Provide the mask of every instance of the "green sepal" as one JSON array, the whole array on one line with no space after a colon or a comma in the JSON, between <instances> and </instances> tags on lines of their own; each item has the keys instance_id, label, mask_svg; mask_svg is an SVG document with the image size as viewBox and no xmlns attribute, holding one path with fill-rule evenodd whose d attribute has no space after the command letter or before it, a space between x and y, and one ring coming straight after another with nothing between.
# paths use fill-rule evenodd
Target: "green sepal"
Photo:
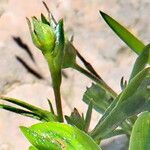
<instances>
[{"instance_id":1,"label":"green sepal","mask_svg":"<svg viewBox=\"0 0 150 150\"><path fill-rule=\"evenodd\" d=\"M49 22L43 14L41 12L41 19L42 23L46 24L50 26L50 23Z\"/></svg>"},{"instance_id":2,"label":"green sepal","mask_svg":"<svg viewBox=\"0 0 150 150\"><path fill-rule=\"evenodd\" d=\"M55 30L56 38L55 46L54 51L52 54L52 57L54 57L54 62L53 60L54 64L54 67L58 68L56 69L61 69L62 67L62 65L64 57L64 48L65 40L64 33L63 24L63 20L60 20L57 25Z\"/></svg>"}]
</instances>

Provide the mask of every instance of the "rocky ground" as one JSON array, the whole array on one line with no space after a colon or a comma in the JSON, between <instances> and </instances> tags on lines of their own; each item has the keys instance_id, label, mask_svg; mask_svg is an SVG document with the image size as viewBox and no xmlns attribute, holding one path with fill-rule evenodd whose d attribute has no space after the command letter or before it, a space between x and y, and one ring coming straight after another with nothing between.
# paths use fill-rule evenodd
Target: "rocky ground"
<instances>
[{"instance_id":1,"label":"rocky ground","mask_svg":"<svg viewBox=\"0 0 150 150\"><path fill-rule=\"evenodd\" d=\"M74 35L74 44L83 56L93 65L96 70L108 84L118 92L120 91L119 83L122 76L128 79L132 66L136 56L132 51L128 49L124 43L112 32L100 16L99 9L109 14L121 22L136 35L147 44L149 41L150 26L149 25L150 19L149 15L150 11L150 0L144 0L85 0L45 0L56 18L64 18L65 25L65 29L69 36ZM5 95L15 97L44 108L48 108L46 99L50 98L54 104L54 98L52 90L50 77L47 65L41 53L32 44L25 17L40 16L41 11L46 15L46 11L42 4L42 0L0 0L0 15L1 13L0 22L0 95ZM18 126L23 125L30 125L36 122L34 120L20 116L1 110L0 111L0 150L20 150L18 149L26 150L29 144L28 143L19 131ZM87 107L81 100L86 87L91 85L91 81L77 72L71 69L66 69L65 72L69 78L63 78L62 93L64 113L69 114L73 109L73 107L77 107L80 112L84 112ZM26 43L27 43L32 51L35 61L34 63L23 49L22 49L14 42L13 37L19 37ZM44 79L39 79L28 72L17 59L18 57L26 61L28 64L42 75ZM123 150L122 144L126 143L126 139L121 142L117 142L113 139L103 143L104 150L108 150L112 149L114 143L119 146L118 150ZM93 115L92 127L97 122L99 118L97 115ZM111 147L108 143L112 143Z\"/></svg>"}]
</instances>

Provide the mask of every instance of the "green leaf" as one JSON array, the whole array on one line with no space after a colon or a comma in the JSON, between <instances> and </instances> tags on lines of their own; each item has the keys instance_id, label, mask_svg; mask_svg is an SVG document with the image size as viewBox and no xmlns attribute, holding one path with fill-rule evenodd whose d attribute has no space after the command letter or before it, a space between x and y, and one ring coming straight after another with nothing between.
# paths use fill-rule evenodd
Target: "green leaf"
<instances>
[{"instance_id":1,"label":"green leaf","mask_svg":"<svg viewBox=\"0 0 150 150\"><path fill-rule=\"evenodd\" d=\"M104 137L111 132L116 128L126 119L145 110L150 109L150 106L148 109L147 104L148 103L150 103L149 101L150 99L150 88L149 90L150 82L150 68L146 68L136 75L126 87L125 89L116 99L111 105L106 111L104 114L105 117L102 117L102 118L94 129L91 133L91 136L95 138L96 139L102 138ZM113 104L113 108L112 106Z\"/></svg>"},{"instance_id":2,"label":"green leaf","mask_svg":"<svg viewBox=\"0 0 150 150\"><path fill-rule=\"evenodd\" d=\"M34 146L39 150L51 150L49 149L58 150L63 150L61 149L70 150L100 150L99 146L93 141L91 137L90 137L86 134L80 130L72 126L66 124L55 122L45 122L47 123L42 123L36 124L30 127L31 128L24 127L20 127L25 136L26 136L33 146Z\"/></svg>"},{"instance_id":3,"label":"green leaf","mask_svg":"<svg viewBox=\"0 0 150 150\"><path fill-rule=\"evenodd\" d=\"M144 42L142 42L130 32L124 27L114 19L108 15L101 11L100 12L100 13L103 18L109 26L123 41L134 51L138 54L140 54L143 50L145 46L143 43ZM150 56L149 58L149 63L150 61Z\"/></svg>"},{"instance_id":4,"label":"green leaf","mask_svg":"<svg viewBox=\"0 0 150 150\"><path fill-rule=\"evenodd\" d=\"M75 126L81 130L84 130L85 122L84 123L84 118L81 116L76 108L73 109L75 110L71 113L70 117L66 116L65 117L66 120L68 124L74 125Z\"/></svg>"},{"instance_id":5,"label":"green leaf","mask_svg":"<svg viewBox=\"0 0 150 150\"><path fill-rule=\"evenodd\" d=\"M83 97L83 101L88 104L91 102L92 102L93 106L94 109L100 113L104 113L104 112L108 107L112 101L111 98L111 97L106 91L102 89L99 85L92 83L92 86L89 88L87 88L86 92L85 92Z\"/></svg>"},{"instance_id":6,"label":"green leaf","mask_svg":"<svg viewBox=\"0 0 150 150\"><path fill-rule=\"evenodd\" d=\"M70 67L74 66L74 65L76 62L76 52L75 48L70 41L66 40L68 39L66 38L64 50L64 53L63 66L61 67L66 68Z\"/></svg>"},{"instance_id":7,"label":"green leaf","mask_svg":"<svg viewBox=\"0 0 150 150\"><path fill-rule=\"evenodd\" d=\"M138 73L145 68L148 62L148 60L150 56L150 44L149 44L146 46L145 47L141 53L136 60L136 61L133 68L130 78L129 82L137 73Z\"/></svg>"},{"instance_id":8,"label":"green leaf","mask_svg":"<svg viewBox=\"0 0 150 150\"><path fill-rule=\"evenodd\" d=\"M41 120L50 121L57 121L57 116L56 116L50 112L46 110L44 110L40 108L27 103L17 99L8 97L0 97L0 99L11 103L14 104L15 104L29 110L41 118Z\"/></svg>"},{"instance_id":9,"label":"green leaf","mask_svg":"<svg viewBox=\"0 0 150 150\"><path fill-rule=\"evenodd\" d=\"M103 138L105 139L109 138L120 135L126 134L127 133L123 131L125 130L119 129L117 129L113 131L105 137Z\"/></svg>"},{"instance_id":10,"label":"green leaf","mask_svg":"<svg viewBox=\"0 0 150 150\"><path fill-rule=\"evenodd\" d=\"M150 112L145 112L141 114L136 121L133 127L133 128L130 140L129 149L130 150L149 150L150 148Z\"/></svg>"},{"instance_id":11,"label":"green leaf","mask_svg":"<svg viewBox=\"0 0 150 150\"><path fill-rule=\"evenodd\" d=\"M93 105L92 102L90 102L88 108L87 113L86 111L85 124L85 128L84 126L85 129L83 130L88 131L90 125L92 114Z\"/></svg>"},{"instance_id":12,"label":"green leaf","mask_svg":"<svg viewBox=\"0 0 150 150\"><path fill-rule=\"evenodd\" d=\"M36 119L41 120L42 118L36 114L32 112L21 109L11 106L3 104L0 104L0 108L2 108L2 109L10 111L15 113L21 115L28 117L30 117Z\"/></svg>"},{"instance_id":13,"label":"green leaf","mask_svg":"<svg viewBox=\"0 0 150 150\"><path fill-rule=\"evenodd\" d=\"M30 145L29 150L39 150L33 146L31 146Z\"/></svg>"}]
</instances>

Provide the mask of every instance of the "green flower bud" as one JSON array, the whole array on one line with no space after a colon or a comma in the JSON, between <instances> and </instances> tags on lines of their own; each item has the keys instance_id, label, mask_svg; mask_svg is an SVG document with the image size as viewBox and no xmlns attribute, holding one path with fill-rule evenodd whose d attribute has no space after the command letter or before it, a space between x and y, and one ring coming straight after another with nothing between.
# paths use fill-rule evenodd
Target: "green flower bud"
<instances>
[{"instance_id":1,"label":"green flower bud","mask_svg":"<svg viewBox=\"0 0 150 150\"><path fill-rule=\"evenodd\" d=\"M53 28L52 28L47 24L43 23L43 22L38 20L34 17L32 17L33 30L30 22L28 19L28 21L29 27L32 39L35 46L41 50L43 54L47 53L48 52L52 52L55 46L56 37Z\"/></svg>"},{"instance_id":2,"label":"green flower bud","mask_svg":"<svg viewBox=\"0 0 150 150\"><path fill-rule=\"evenodd\" d=\"M29 20L30 19L27 19L29 27L29 28L34 45L41 50L47 60L49 64L49 66L53 66L57 68L61 68L64 54L64 37L63 24L63 20L60 20L56 26L57 27L51 26L51 21L48 21L42 13L41 15L41 20L39 20L34 17L32 17L32 26L31 24ZM33 30L32 28L33 25Z\"/></svg>"}]
</instances>

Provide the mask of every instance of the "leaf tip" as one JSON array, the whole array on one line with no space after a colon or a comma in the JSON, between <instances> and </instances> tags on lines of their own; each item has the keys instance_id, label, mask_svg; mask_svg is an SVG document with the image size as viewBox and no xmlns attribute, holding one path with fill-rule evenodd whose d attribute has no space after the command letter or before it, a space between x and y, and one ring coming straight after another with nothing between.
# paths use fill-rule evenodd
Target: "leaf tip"
<instances>
[{"instance_id":1,"label":"leaf tip","mask_svg":"<svg viewBox=\"0 0 150 150\"><path fill-rule=\"evenodd\" d=\"M99 11L99 12L103 18L107 15L107 14L100 10Z\"/></svg>"}]
</instances>

